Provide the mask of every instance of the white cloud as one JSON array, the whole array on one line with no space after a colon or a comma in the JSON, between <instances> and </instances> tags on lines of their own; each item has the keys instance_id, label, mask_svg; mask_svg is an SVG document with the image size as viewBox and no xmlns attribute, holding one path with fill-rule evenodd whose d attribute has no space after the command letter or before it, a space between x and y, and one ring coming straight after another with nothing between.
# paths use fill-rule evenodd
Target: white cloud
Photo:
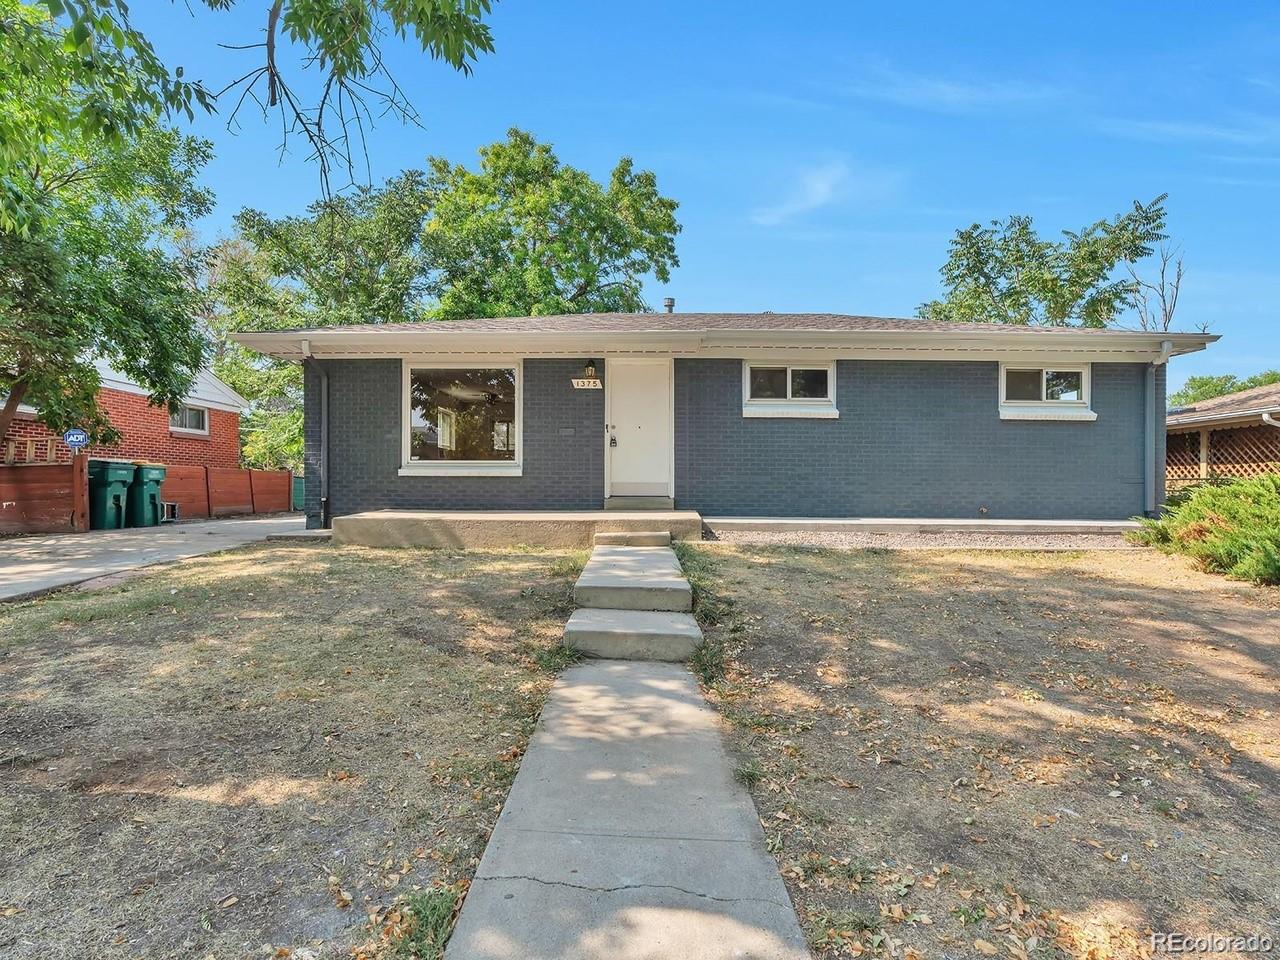
<instances>
[{"instance_id":1,"label":"white cloud","mask_svg":"<svg viewBox=\"0 0 1280 960\"><path fill-rule=\"evenodd\" d=\"M876 202L895 192L901 180L899 175L888 171L864 169L855 171L845 160L834 160L829 162L801 169L787 192L778 202L758 207L749 215L752 222L764 226L777 226L804 214L841 202Z\"/></svg>"},{"instance_id":2,"label":"white cloud","mask_svg":"<svg viewBox=\"0 0 1280 960\"><path fill-rule=\"evenodd\" d=\"M950 113L969 113L1041 102L1059 97L1063 94L1059 88L1009 79L986 81L966 81L906 73L884 66L873 68L864 76L836 87L839 93L856 98L890 103L911 108Z\"/></svg>"},{"instance_id":3,"label":"white cloud","mask_svg":"<svg viewBox=\"0 0 1280 960\"><path fill-rule=\"evenodd\" d=\"M752 222L767 226L778 225L799 215L827 206L838 198L850 175L849 166L843 161L835 161L801 171L788 195L776 204L758 208L751 215Z\"/></svg>"}]
</instances>

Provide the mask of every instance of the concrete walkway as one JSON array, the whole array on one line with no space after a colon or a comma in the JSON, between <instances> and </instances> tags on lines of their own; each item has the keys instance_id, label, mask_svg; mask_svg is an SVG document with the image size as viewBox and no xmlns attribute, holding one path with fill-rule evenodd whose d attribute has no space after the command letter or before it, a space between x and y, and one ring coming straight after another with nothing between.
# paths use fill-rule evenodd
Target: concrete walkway
<instances>
[{"instance_id":1,"label":"concrete walkway","mask_svg":"<svg viewBox=\"0 0 1280 960\"><path fill-rule=\"evenodd\" d=\"M0 539L0 601L21 599L103 576L223 550L266 539L272 535L303 530L306 521L300 514L236 518L165 525L160 527L35 536Z\"/></svg>"},{"instance_id":2,"label":"concrete walkway","mask_svg":"<svg viewBox=\"0 0 1280 960\"><path fill-rule=\"evenodd\" d=\"M761 826L749 795L734 779L714 714L682 664L597 661L570 668L557 682L478 869L446 953L446 960L807 960L809 953L775 862L764 848Z\"/></svg>"}]
</instances>

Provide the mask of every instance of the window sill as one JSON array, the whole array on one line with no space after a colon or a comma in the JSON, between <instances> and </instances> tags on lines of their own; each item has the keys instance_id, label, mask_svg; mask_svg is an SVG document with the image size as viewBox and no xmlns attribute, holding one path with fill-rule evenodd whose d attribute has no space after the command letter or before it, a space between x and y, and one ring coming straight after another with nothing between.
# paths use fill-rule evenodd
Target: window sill
<instances>
[{"instance_id":1,"label":"window sill","mask_svg":"<svg viewBox=\"0 0 1280 960\"><path fill-rule=\"evenodd\" d=\"M209 439L210 435L208 431L193 430L189 429L170 427L169 431L171 435L189 438L200 439Z\"/></svg>"},{"instance_id":2,"label":"window sill","mask_svg":"<svg viewBox=\"0 0 1280 960\"><path fill-rule=\"evenodd\" d=\"M839 410L830 403L819 403L815 404L787 402L787 403L749 404L743 405L742 414L743 418L782 418L805 419L839 419Z\"/></svg>"},{"instance_id":3,"label":"window sill","mask_svg":"<svg viewBox=\"0 0 1280 960\"><path fill-rule=\"evenodd\" d=\"M446 476L477 477L492 476L515 477L522 476L522 465L517 462L496 462L492 463L474 462L437 462L428 463L411 463L402 465L397 472L400 477L442 477Z\"/></svg>"},{"instance_id":4,"label":"window sill","mask_svg":"<svg viewBox=\"0 0 1280 960\"><path fill-rule=\"evenodd\" d=\"M1000 420L1094 422L1097 418L1096 412L1083 408L1055 408L1051 406L1010 406L1006 405L999 408Z\"/></svg>"}]
</instances>

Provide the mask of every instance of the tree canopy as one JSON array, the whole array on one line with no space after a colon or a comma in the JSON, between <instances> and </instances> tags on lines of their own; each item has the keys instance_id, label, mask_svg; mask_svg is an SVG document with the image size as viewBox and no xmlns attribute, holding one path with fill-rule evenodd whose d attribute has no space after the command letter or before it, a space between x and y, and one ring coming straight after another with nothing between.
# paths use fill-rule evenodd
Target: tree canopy
<instances>
[{"instance_id":1,"label":"tree canopy","mask_svg":"<svg viewBox=\"0 0 1280 960\"><path fill-rule=\"evenodd\" d=\"M187 117L222 106L231 124L246 105L280 118L283 150L296 137L318 163L325 196L334 167L352 173L369 127L384 113L416 123L416 109L387 66L382 47L387 37L412 37L424 53L466 73L479 56L494 49L487 22L492 0L272 0L264 5L262 39L228 47L227 58L253 56L261 59L237 76L229 64L227 77L211 86L185 76L183 67L164 64L147 37L131 23L126 0L43 0L43 4L0 0L0 229L26 229L40 197L25 190L20 170L71 134L98 140L104 145L123 142L150 127L157 117ZM203 5L218 13L232 8L237 0L203 0ZM320 74L304 83L299 76L309 71ZM172 5L172 16L185 16L180 5ZM313 98L299 92L304 88L318 90Z\"/></svg>"},{"instance_id":2,"label":"tree canopy","mask_svg":"<svg viewBox=\"0 0 1280 960\"><path fill-rule=\"evenodd\" d=\"M1251 376L1241 377L1232 374L1216 375L1202 375L1189 377L1183 387L1168 397L1168 405L1171 409L1192 405L1205 400L1261 386L1280 383L1280 370L1266 370Z\"/></svg>"},{"instance_id":3,"label":"tree canopy","mask_svg":"<svg viewBox=\"0 0 1280 960\"><path fill-rule=\"evenodd\" d=\"M935 320L1064 326L1105 327L1133 305L1142 288L1135 276L1118 276L1119 271L1150 255L1166 236L1165 193L1148 203L1135 202L1131 210L1076 231L1064 231L1061 240L1046 240L1037 234L1031 217L1018 215L958 230L951 242L948 260L940 270L946 292L943 298L920 305L918 316Z\"/></svg>"},{"instance_id":4,"label":"tree canopy","mask_svg":"<svg viewBox=\"0 0 1280 960\"><path fill-rule=\"evenodd\" d=\"M675 247L677 202L659 194L654 173L636 170L630 157L621 158L603 185L586 172L560 162L550 146L515 128L506 140L481 148L478 171L432 158L426 187L431 200L422 242L429 273L428 292L436 299L431 314L440 319L481 316L514 316L605 311L638 311L647 309L641 293L642 280L648 274L665 283L678 262Z\"/></svg>"},{"instance_id":5,"label":"tree canopy","mask_svg":"<svg viewBox=\"0 0 1280 960\"><path fill-rule=\"evenodd\" d=\"M148 390L154 403L180 403L202 363L206 342L194 319L201 296L190 281L195 264L173 244L163 242L209 210L211 196L195 179L210 154L209 143L155 127L133 136L119 148L101 153L74 132L40 158L41 169L25 174L46 192L43 214L25 234L0 230L0 397L0 436L4 435L20 402L34 407L40 419L57 433L74 425L86 428L95 442L109 442L119 436L96 402L100 379L93 360L101 358Z\"/></svg>"}]
</instances>

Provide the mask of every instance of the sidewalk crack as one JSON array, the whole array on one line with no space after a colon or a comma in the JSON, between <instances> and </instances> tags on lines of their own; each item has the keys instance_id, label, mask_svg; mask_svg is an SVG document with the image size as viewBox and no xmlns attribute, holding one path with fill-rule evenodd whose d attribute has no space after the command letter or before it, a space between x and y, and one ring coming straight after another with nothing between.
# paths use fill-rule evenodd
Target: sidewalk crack
<instances>
[{"instance_id":1,"label":"sidewalk crack","mask_svg":"<svg viewBox=\"0 0 1280 960\"><path fill-rule=\"evenodd\" d=\"M791 905L767 898L741 897L718 897L697 891L669 884L627 884L615 886L599 887L560 881L548 880L536 877L523 875L478 876L477 881L526 881L548 886L557 886L597 893L609 893L640 889L665 889L712 901L726 903L759 903L766 904L786 910L792 910Z\"/></svg>"}]
</instances>

